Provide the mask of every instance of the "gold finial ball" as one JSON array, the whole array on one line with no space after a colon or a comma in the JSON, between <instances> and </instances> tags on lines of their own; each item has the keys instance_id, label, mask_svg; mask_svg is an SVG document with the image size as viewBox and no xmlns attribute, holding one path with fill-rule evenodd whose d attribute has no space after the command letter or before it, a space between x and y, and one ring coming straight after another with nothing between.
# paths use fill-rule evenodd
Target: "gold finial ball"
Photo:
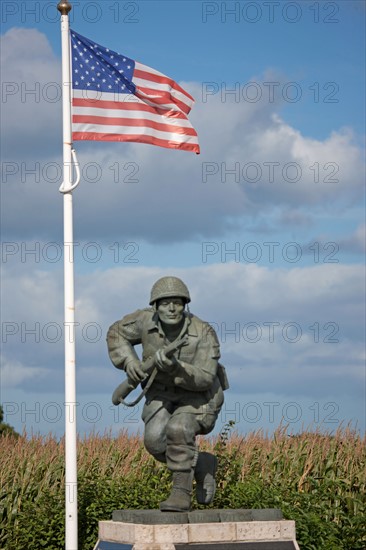
<instances>
[{"instance_id":1,"label":"gold finial ball","mask_svg":"<svg viewBox=\"0 0 366 550\"><path fill-rule=\"evenodd\" d=\"M58 11L62 14L60 15L66 15L71 11L72 7L70 3L66 0L60 0L57 6Z\"/></svg>"}]
</instances>

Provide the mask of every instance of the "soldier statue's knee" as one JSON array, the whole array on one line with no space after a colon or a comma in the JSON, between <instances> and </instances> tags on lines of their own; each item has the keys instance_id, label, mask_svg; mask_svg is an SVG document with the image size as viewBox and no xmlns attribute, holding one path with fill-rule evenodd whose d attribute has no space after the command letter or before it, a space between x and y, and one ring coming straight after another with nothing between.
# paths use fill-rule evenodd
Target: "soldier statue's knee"
<instances>
[{"instance_id":1,"label":"soldier statue's knee","mask_svg":"<svg viewBox=\"0 0 366 550\"><path fill-rule=\"evenodd\" d=\"M158 460L161 462L165 462L166 441L165 437L156 437L156 433L149 431L151 432L145 432L144 439L144 444L147 451L151 454Z\"/></svg>"},{"instance_id":2,"label":"soldier statue's knee","mask_svg":"<svg viewBox=\"0 0 366 550\"><path fill-rule=\"evenodd\" d=\"M194 440L196 433L195 427L196 423L193 415L185 415L181 414L176 416L171 417L167 425L166 432L167 440L174 443L189 444Z\"/></svg>"}]
</instances>

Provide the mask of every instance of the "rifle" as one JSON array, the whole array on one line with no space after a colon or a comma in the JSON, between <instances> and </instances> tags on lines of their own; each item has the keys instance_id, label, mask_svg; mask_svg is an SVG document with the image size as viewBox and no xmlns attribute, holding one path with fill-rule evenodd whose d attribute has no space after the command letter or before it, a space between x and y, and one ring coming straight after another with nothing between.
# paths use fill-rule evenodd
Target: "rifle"
<instances>
[{"instance_id":1,"label":"rifle","mask_svg":"<svg viewBox=\"0 0 366 550\"><path fill-rule=\"evenodd\" d=\"M138 386L140 382L135 382L128 378L120 384L113 392L112 399L113 404L117 406L121 403L129 407L135 406L142 398L144 396L151 385L158 371L155 365L155 357L153 356L144 361L141 366L142 369L147 375L144 380L149 377L148 381L140 395L132 402L126 402L125 398ZM175 340L163 349L166 357L170 357L187 342L187 335Z\"/></svg>"}]
</instances>

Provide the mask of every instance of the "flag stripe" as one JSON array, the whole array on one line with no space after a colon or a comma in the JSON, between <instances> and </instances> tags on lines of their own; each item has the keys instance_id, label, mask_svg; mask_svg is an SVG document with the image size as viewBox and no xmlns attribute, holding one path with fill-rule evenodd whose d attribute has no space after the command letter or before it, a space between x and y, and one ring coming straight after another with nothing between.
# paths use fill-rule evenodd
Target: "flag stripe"
<instances>
[{"instance_id":1,"label":"flag stripe","mask_svg":"<svg viewBox=\"0 0 366 550\"><path fill-rule=\"evenodd\" d=\"M92 123L93 128L99 124L108 125L140 126L149 128L153 127L162 131L173 132L178 132L182 134L196 136L197 138L197 133L183 113L175 112L168 116L161 116L144 104L137 103L134 105L128 102L121 104L116 102L94 101L83 100L76 97L73 101L73 129L75 130L76 123ZM104 108L102 104L107 104L108 108ZM139 110L142 105L144 111ZM112 106L117 108L112 110Z\"/></svg>"},{"instance_id":2,"label":"flag stripe","mask_svg":"<svg viewBox=\"0 0 366 550\"><path fill-rule=\"evenodd\" d=\"M177 83L172 79L138 62L136 62L134 72L134 81L136 77L137 78L143 79L162 84L167 84L173 89L181 93L190 101L193 106L194 102L194 98L185 90Z\"/></svg>"},{"instance_id":3,"label":"flag stripe","mask_svg":"<svg viewBox=\"0 0 366 550\"><path fill-rule=\"evenodd\" d=\"M167 84L161 84L153 82L139 78L135 78L136 70L135 72L133 81L140 90L142 89L151 90L151 93L153 93L158 90L158 91L162 91L167 93L171 95L171 97L175 98L179 101L185 104L187 108L188 108L190 112L192 105L192 101L188 100L184 94L179 91L177 91Z\"/></svg>"},{"instance_id":4,"label":"flag stripe","mask_svg":"<svg viewBox=\"0 0 366 550\"><path fill-rule=\"evenodd\" d=\"M106 125L126 127L142 127L151 128L167 132L178 132L185 135L197 135L193 128L185 128L180 126L179 129L175 126L151 120L145 119L120 118L107 116L108 117L85 115L73 115L72 119L74 123L85 123L98 126Z\"/></svg>"},{"instance_id":5,"label":"flag stripe","mask_svg":"<svg viewBox=\"0 0 366 550\"><path fill-rule=\"evenodd\" d=\"M145 103L132 94L121 94L123 97L123 101L115 101L116 94L110 93L98 93L98 98L87 98L89 94L85 91L75 90L72 102L74 107L96 108L128 110L154 113L162 116L181 119L188 120L186 115L179 111L171 109L161 109L157 107L155 108L152 106Z\"/></svg>"},{"instance_id":6,"label":"flag stripe","mask_svg":"<svg viewBox=\"0 0 366 550\"><path fill-rule=\"evenodd\" d=\"M163 117L154 113L149 112L139 113L139 118L143 118L145 120L149 120L162 123L167 124L174 126L179 126L184 127L191 128L191 123L187 120L183 120L178 118L170 117ZM105 109L101 108L100 109L93 106L92 108L81 107L81 108L74 106L73 111L73 115L79 115L101 117L105 117L106 113ZM122 111L119 109L108 109L108 116L113 118L136 119L136 112L128 110L126 111Z\"/></svg>"},{"instance_id":7,"label":"flag stripe","mask_svg":"<svg viewBox=\"0 0 366 550\"><path fill-rule=\"evenodd\" d=\"M161 139L154 136L130 134L121 134L118 132L114 134L108 134L96 132L80 131L82 132L73 132L73 140L83 140L106 141L136 142L160 146L160 147L191 151L197 153L198 151L198 144L194 142L190 143L188 138L183 142L179 142L172 140Z\"/></svg>"},{"instance_id":8,"label":"flag stripe","mask_svg":"<svg viewBox=\"0 0 366 550\"><path fill-rule=\"evenodd\" d=\"M136 96L142 99L147 100L150 104L159 105L163 105L167 107L171 108L175 105L177 107L186 114L190 113L190 108L184 103L175 98L169 93L161 91L158 96L156 94L156 90L151 90L153 89L139 87L136 91Z\"/></svg>"},{"instance_id":9,"label":"flag stripe","mask_svg":"<svg viewBox=\"0 0 366 550\"><path fill-rule=\"evenodd\" d=\"M90 132L104 134L115 134L119 133L124 134L133 134L141 136L142 135L153 136L163 140L181 143L189 139L197 143L197 135L188 135L181 133L175 128L171 131L163 131L145 126L143 127L134 127L134 128L116 125L90 124L87 122L74 122L73 127L75 133L80 132Z\"/></svg>"}]
</instances>

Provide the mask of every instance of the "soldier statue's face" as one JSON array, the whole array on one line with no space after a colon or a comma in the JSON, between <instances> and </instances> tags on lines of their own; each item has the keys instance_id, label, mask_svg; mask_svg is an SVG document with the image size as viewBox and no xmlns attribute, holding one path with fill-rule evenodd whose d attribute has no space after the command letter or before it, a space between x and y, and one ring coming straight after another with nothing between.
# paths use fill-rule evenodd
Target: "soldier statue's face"
<instances>
[{"instance_id":1,"label":"soldier statue's face","mask_svg":"<svg viewBox=\"0 0 366 550\"><path fill-rule=\"evenodd\" d=\"M171 297L158 300L157 305L157 310L159 317L160 321L168 325L176 325L182 322L184 314L185 303L183 299L178 297Z\"/></svg>"}]
</instances>

